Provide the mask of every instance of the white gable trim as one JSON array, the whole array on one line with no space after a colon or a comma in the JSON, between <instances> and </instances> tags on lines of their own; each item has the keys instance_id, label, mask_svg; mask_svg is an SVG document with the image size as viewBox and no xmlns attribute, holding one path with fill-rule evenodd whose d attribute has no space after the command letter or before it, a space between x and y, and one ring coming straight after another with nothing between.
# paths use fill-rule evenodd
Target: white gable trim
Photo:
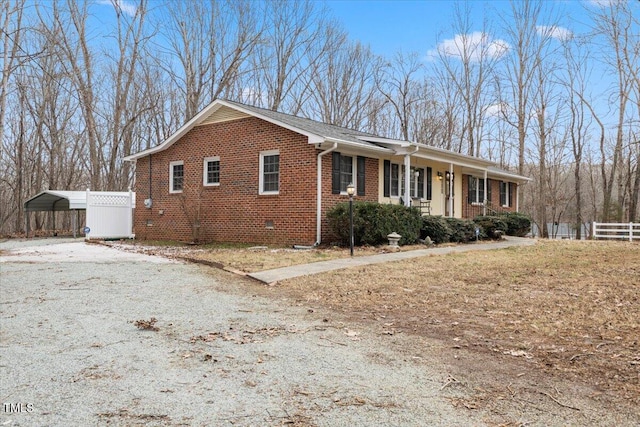
<instances>
[{"instance_id":1,"label":"white gable trim","mask_svg":"<svg viewBox=\"0 0 640 427\"><path fill-rule=\"evenodd\" d=\"M192 118L173 134L159 145L144 151L125 157L124 161L134 161L145 156L166 150L196 126L204 122L219 109L224 106L254 117L258 118L303 135L307 136L309 144L314 144L321 143L325 141L324 137L300 129L281 122L277 120L267 117L255 112L227 102L223 100L215 100Z\"/></svg>"}]
</instances>

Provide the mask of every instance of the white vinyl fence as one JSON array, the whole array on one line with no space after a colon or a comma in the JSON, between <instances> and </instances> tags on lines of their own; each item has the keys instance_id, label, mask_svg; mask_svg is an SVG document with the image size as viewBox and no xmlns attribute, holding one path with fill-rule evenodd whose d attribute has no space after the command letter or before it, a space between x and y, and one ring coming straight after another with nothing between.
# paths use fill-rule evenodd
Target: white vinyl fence
<instances>
[{"instance_id":1,"label":"white vinyl fence","mask_svg":"<svg viewBox=\"0 0 640 427\"><path fill-rule=\"evenodd\" d=\"M87 190L86 197L86 220L85 239L133 238L133 210L135 206L135 193L130 191L128 192L94 192Z\"/></svg>"},{"instance_id":2,"label":"white vinyl fence","mask_svg":"<svg viewBox=\"0 0 640 427\"><path fill-rule=\"evenodd\" d=\"M599 223L593 222L593 230L592 237L595 239L622 239L631 241L636 240L640 240L640 223Z\"/></svg>"}]
</instances>

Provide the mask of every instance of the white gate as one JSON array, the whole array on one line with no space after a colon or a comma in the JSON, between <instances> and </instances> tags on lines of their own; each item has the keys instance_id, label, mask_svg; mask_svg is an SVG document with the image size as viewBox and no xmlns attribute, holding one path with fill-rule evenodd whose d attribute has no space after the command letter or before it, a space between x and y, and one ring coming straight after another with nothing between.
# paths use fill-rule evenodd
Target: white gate
<instances>
[{"instance_id":1,"label":"white gate","mask_svg":"<svg viewBox=\"0 0 640 427\"><path fill-rule=\"evenodd\" d=\"M86 196L86 218L85 239L134 238L133 229L133 210L135 206L135 193L131 192L92 192L87 189Z\"/></svg>"},{"instance_id":2,"label":"white gate","mask_svg":"<svg viewBox=\"0 0 640 427\"><path fill-rule=\"evenodd\" d=\"M628 239L630 242L636 239L640 240L640 223L599 223L593 222L593 239Z\"/></svg>"}]
</instances>

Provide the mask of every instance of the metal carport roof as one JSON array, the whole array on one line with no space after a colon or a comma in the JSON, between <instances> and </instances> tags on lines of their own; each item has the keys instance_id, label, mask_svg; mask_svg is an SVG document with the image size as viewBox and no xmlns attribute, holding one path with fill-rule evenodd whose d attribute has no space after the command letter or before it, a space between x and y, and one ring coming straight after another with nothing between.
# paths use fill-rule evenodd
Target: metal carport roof
<instances>
[{"instance_id":1,"label":"metal carport roof","mask_svg":"<svg viewBox=\"0 0 640 427\"><path fill-rule=\"evenodd\" d=\"M44 211L56 211L79 210L86 210L86 191L56 191L48 190L42 192L26 201L24 205L25 212Z\"/></svg>"}]
</instances>

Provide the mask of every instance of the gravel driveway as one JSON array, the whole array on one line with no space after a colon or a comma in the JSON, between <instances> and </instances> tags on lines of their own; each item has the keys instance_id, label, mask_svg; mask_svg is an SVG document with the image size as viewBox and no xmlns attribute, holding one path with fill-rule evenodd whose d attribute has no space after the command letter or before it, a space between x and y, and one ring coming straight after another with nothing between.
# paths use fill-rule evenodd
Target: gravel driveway
<instances>
[{"instance_id":1,"label":"gravel driveway","mask_svg":"<svg viewBox=\"0 0 640 427\"><path fill-rule=\"evenodd\" d=\"M441 349L426 341L420 350L403 350L403 337L376 334L361 327L341 323L328 312L289 304L282 297L267 298L239 292L243 280L223 271L71 240L29 240L0 242L1 293L0 304L0 391L2 406L0 425L22 426L123 425L235 425L316 425L320 426L441 425L482 425L482 413L455 409L451 402L459 392L450 384L446 370L429 356Z\"/></svg>"}]
</instances>

